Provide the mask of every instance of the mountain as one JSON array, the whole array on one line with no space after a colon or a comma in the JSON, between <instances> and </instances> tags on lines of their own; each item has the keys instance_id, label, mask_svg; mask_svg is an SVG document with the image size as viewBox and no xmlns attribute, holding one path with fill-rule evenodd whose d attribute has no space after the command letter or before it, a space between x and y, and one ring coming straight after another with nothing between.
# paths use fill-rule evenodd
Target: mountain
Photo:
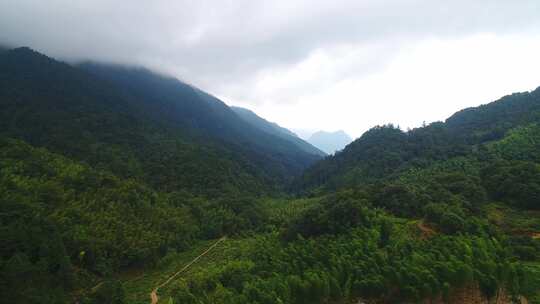
<instances>
[{"instance_id":1,"label":"mountain","mask_svg":"<svg viewBox=\"0 0 540 304\"><path fill-rule=\"evenodd\" d=\"M231 106L232 110L243 119L248 122L260 129L272 134L278 134L282 136L298 137L296 134L289 130L280 126L274 122L270 122L259 116L251 110L241 107Z\"/></svg>"},{"instance_id":2,"label":"mountain","mask_svg":"<svg viewBox=\"0 0 540 304\"><path fill-rule=\"evenodd\" d=\"M269 134L277 136L293 143L305 152L319 156L325 156L326 154L300 138L296 134L289 130L280 126L276 123L270 122L260 117L255 113L251 110L239 107L231 107L232 110L241 118L250 124L254 127L259 129Z\"/></svg>"},{"instance_id":3,"label":"mountain","mask_svg":"<svg viewBox=\"0 0 540 304\"><path fill-rule=\"evenodd\" d=\"M172 78L139 68L94 64L70 65L53 59L27 48L19 48L0 53L0 207L2 250L0 257L0 292L8 301L20 303L71 303L69 291L98 285L97 279L106 278L122 269L143 265L150 265L168 253L189 249L197 241L259 228L264 213L256 203L258 196L279 196L288 181L321 156L305 152L292 142L260 130L242 119L220 100L198 89Z\"/></svg>"},{"instance_id":4,"label":"mountain","mask_svg":"<svg viewBox=\"0 0 540 304\"><path fill-rule=\"evenodd\" d=\"M502 139L509 130L532 123L540 122L540 87L532 92L518 93L506 96L494 102L477 107L465 109L456 113L443 122L436 122L424 127L418 128L405 132L391 125L379 126L371 129L349 145L342 151L317 163L304 172L303 176L296 181L296 187L303 189L315 189L320 187L334 190L396 175L410 168L421 166L426 166L433 162L460 156L465 156L478 149L480 144Z\"/></svg>"},{"instance_id":5,"label":"mountain","mask_svg":"<svg viewBox=\"0 0 540 304\"><path fill-rule=\"evenodd\" d=\"M87 63L73 67L26 48L18 48L0 54L0 135L23 140L34 146L41 147L102 169L107 169L121 177L135 178L163 190L184 190L197 194L216 195L223 191L251 191L259 193L282 187L289 180L321 157L304 151L291 142L253 127L240 118L220 100L176 79L154 73L145 69Z\"/></svg>"},{"instance_id":6,"label":"mountain","mask_svg":"<svg viewBox=\"0 0 540 304\"><path fill-rule=\"evenodd\" d=\"M298 175L301 171L314 162L320 159L319 155L307 153L290 142L272 134L267 133L253 127L235 114L233 110L220 100L203 91L181 82L176 79L155 74L148 70L117 66L103 65L92 63L87 63L79 66L83 69L114 84L138 98L147 102L142 104L143 110L147 115L157 117L161 123L168 122L181 129L196 133L194 137L205 136L242 154L252 163L268 172L281 184L293 176Z\"/></svg>"},{"instance_id":7,"label":"mountain","mask_svg":"<svg viewBox=\"0 0 540 304\"><path fill-rule=\"evenodd\" d=\"M511 302L523 296L535 304L540 301L540 89L514 94L487 105L461 110L446 120L405 132L392 125L374 127L337 154L323 158L300 149L290 133L245 111L230 108L211 95L175 79L139 68L94 64L69 65L24 48L0 53L0 295L5 303L147 303L152 288L161 303L416 303ZM189 275L168 277L190 264ZM293 194L283 190L294 176Z\"/></svg>"},{"instance_id":8,"label":"mountain","mask_svg":"<svg viewBox=\"0 0 540 304\"><path fill-rule=\"evenodd\" d=\"M331 132L319 131L311 135L307 141L316 147L324 151L329 154L332 154L343 149L347 145L353 140L344 131L340 130L339 131Z\"/></svg>"}]
</instances>

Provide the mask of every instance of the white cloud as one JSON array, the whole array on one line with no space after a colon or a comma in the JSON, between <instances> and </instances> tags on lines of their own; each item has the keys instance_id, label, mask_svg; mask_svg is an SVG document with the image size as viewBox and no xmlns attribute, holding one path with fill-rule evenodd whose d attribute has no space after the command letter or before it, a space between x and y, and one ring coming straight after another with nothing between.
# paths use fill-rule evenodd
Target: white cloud
<instances>
[{"instance_id":1,"label":"white cloud","mask_svg":"<svg viewBox=\"0 0 540 304\"><path fill-rule=\"evenodd\" d=\"M375 72L365 73L361 70L364 63L373 61L371 52L364 52L362 47L352 47L337 56L335 52L318 51L299 64L285 69L265 73L255 81L253 98L266 101L260 105L254 105L255 110L272 120L290 128L321 129L333 130L341 127L354 136L358 136L372 126L391 122L399 125L403 128L420 126L423 121L430 122L444 119L460 109L489 102L512 92L532 90L540 85L540 35L499 35L484 33L457 39L430 39L407 45L398 51ZM248 104L225 97L244 106ZM382 51L374 48L373 53ZM343 72L349 70L357 72Z\"/></svg>"},{"instance_id":2,"label":"white cloud","mask_svg":"<svg viewBox=\"0 0 540 304\"><path fill-rule=\"evenodd\" d=\"M175 76L223 98L227 102L246 106L255 110L261 115L292 128L336 130L342 128L356 137L375 124L394 122L406 127L444 118L461 108L491 101L504 94L531 89L540 84L537 72L540 30L540 0L462 0L444 1L422 0L277 0L271 1L237 0L210 1L168 0L138 1L102 0L2 0L0 4L0 43L29 46L60 59L74 60L89 59L110 62L143 65Z\"/></svg>"}]
</instances>

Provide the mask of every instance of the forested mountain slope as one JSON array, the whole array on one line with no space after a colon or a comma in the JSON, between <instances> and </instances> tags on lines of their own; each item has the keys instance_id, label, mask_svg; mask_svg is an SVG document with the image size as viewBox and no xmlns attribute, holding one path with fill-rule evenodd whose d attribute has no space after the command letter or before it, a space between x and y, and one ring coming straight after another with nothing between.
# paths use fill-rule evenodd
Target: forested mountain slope
<instances>
[{"instance_id":1,"label":"forested mountain slope","mask_svg":"<svg viewBox=\"0 0 540 304\"><path fill-rule=\"evenodd\" d=\"M287 129L280 126L276 123L270 122L259 116L251 110L244 108L235 106L231 106L231 109L240 116L247 121L249 121L254 125L256 125L262 129L263 129L270 133L274 133L296 137L299 137L295 133Z\"/></svg>"},{"instance_id":2,"label":"forested mountain slope","mask_svg":"<svg viewBox=\"0 0 540 304\"><path fill-rule=\"evenodd\" d=\"M473 144L502 138L507 131L519 125L540 121L540 87L535 90L528 92L511 94L491 103L459 111L446 120L445 124L453 135L459 138L465 138L466 142Z\"/></svg>"},{"instance_id":3,"label":"forested mountain slope","mask_svg":"<svg viewBox=\"0 0 540 304\"><path fill-rule=\"evenodd\" d=\"M35 148L21 141L0 137L0 244L0 292L5 302L20 303L68 303L71 291L96 285L95 279L107 278L121 270L153 264L168 252L188 250L195 240L215 237L255 227L261 215L252 198L245 198L239 195L228 196L223 192L219 198L212 201L195 197L183 191L159 192L133 179L122 179L106 171L97 170L87 165L50 152L43 148Z\"/></svg>"},{"instance_id":4,"label":"forested mountain slope","mask_svg":"<svg viewBox=\"0 0 540 304\"><path fill-rule=\"evenodd\" d=\"M231 107L232 110L239 116L247 122L253 126L261 130L279 137L291 142L298 146L299 148L308 153L320 156L324 156L327 154L313 146L309 143L305 141L300 138L295 134L289 130L280 126L275 123L270 122L260 117L252 111L244 108L238 107Z\"/></svg>"},{"instance_id":5,"label":"forested mountain slope","mask_svg":"<svg viewBox=\"0 0 540 304\"><path fill-rule=\"evenodd\" d=\"M306 153L289 142L253 128L242 120L222 102L192 87L173 79L154 74L146 70L108 66L88 65L75 67L59 62L26 48L19 48L0 54L0 126L2 135L23 139L33 145L47 147L53 151L88 163L95 167L110 170L119 176L138 178L158 188L168 190L185 190L193 193L214 195L220 192L240 189L259 193L279 188L293 176L299 174L302 169L316 160L318 156Z\"/></svg>"},{"instance_id":6,"label":"forested mountain slope","mask_svg":"<svg viewBox=\"0 0 540 304\"><path fill-rule=\"evenodd\" d=\"M466 155L474 151L479 144L502 138L508 130L520 126L540 121L540 88L532 92L512 94L492 103L458 112L444 122L436 122L424 127L418 128L405 132L391 125L375 127L365 133L361 137L350 144L341 152L322 161L309 168L295 183L295 189L302 191L319 188L331 190L354 186L359 183L367 182L397 174L408 168L428 165L434 161L447 159L453 157Z\"/></svg>"},{"instance_id":7,"label":"forested mountain slope","mask_svg":"<svg viewBox=\"0 0 540 304\"><path fill-rule=\"evenodd\" d=\"M196 139L201 135L208 137L222 145L228 146L231 150L240 152L253 163L276 176L287 177L298 175L305 167L320 159L320 155L311 151L307 151L275 134L264 132L239 118L233 110L220 100L205 92L172 78L159 75L145 69L87 63L80 65L80 67L101 78L109 81L143 101L142 107L146 114L158 118L160 122L166 122L179 127L183 130L190 130L197 133Z\"/></svg>"},{"instance_id":8,"label":"forested mountain slope","mask_svg":"<svg viewBox=\"0 0 540 304\"><path fill-rule=\"evenodd\" d=\"M285 303L410 303L448 301L461 291L471 289L492 300L504 293L510 297L527 296L531 303L540 303L540 148L539 91L510 95L494 103L458 112L448 120L405 132L390 125L371 129L344 150L315 164L292 186L296 192L310 197L286 198L280 190L296 174L321 156L305 151L262 120L248 122L216 98L179 81L141 69L93 64L70 66L24 48L0 53L0 298L9 303L148 303L150 291L194 258L209 241L226 236L213 261L204 260L194 272L183 273L159 290L160 303L204 304Z\"/></svg>"},{"instance_id":9,"label":"forested mountain slope","mask_svg":"<svg viewBox=\"0 0 540 304\"><path fill-rule=\"evenodd\" d=\"M175 288L164 290L162 295L175 303L373 303L466 303L463 294L474 294L476 299L508 304L521 302L520 296L526 296L531 303L540 303L540 199L540 128L534 114L517 119L498 119L498 124L489 120L469 128L476 131L487 124L495 126L509 120L514 123L505 126L504 134L487 139L474 133L468 134L454 133L442 122L408 132L404 132L392 126L374 128L346 149L358 149L349 155L361 171L332 190L328 185L310 193L313 198L279 202L265 202L271 231L245 241L248 245L237 247L234 260L210 265L196 274L177 280ZM522 102L536 104L535 97ZM329 160L340 160L339 155Z\"/></svg>"},{"instance_id":10,"label":"forested mountain slope","mask_svg":"<svg viewBox=\"0 0 540 304\"><path fill-rule=\"evenodd\" d=\"M519 296L526 296L530 303L540 303L540 241L537 237L540 231L540 162L540 128L535 122L511 130L501 139L484 144L465 156L442 158L424 165L412 166L388 177L374 178L368 183L360 183L349 189L298 201L268 202L269 220L276 227L271 232L251 239L252 246L240 246L235 250L240 252L232 262L216 263L197 273L176 281L177 287L162 292L177 303L355 303L439 303L462 304L472 294L483 303L519 303Z\"/></svg>"},{"instance_id":11,"label":"forested mountain slope","mask_svg":"<svg viewBox=\"0 0 540 304\"><path fill-rule=\"evenodd\" d=\"M453 134L444 123L438 123L406 133L392 126L379 127L371 130L345 150L361 171L356 179L352 178L333 191L327 187L312 193L313 199L285 202L270 212L270 221L279 227L271 233L255 239L257 243L242 253L240 261L218 265L178 282L178 287L167 294L177 303L233 303L425 303L465 303L464 290L485 302L519 303L521 296L526 296L531 303L540 303L540 158L540 128L533 113L520 119L500 119L499 123L514 121L501 136L491 136L489 141L474 134ZM538 99L530 98L522 102L535 104ZM338 155L330 160L341 160Z\"/></svg>"}]
</instances>

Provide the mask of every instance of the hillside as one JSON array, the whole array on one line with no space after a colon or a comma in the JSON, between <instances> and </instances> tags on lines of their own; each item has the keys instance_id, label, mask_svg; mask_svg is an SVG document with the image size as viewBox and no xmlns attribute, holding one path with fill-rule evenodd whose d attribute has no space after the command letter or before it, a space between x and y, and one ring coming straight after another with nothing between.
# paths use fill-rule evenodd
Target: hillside
<instances>
[{"instance_id":1,"label":"hillside","mask_svg":"<svg viewBox=\"0 0 540 304\"><path fill-rule=\"evenodd\" d=\"M339 131L331 132L320 131L316 132L310 136L307 140L309 143L322 150L329 154L333 154L336 152L341 150L353 140L344 131L340 130Z\"/></svg>"},{"instance_id":2,"label":"hillside","mask_svg":"<svg viewBox=\"0 0 540 304\"><path fill-rule=\"evenodd\" d=\"M66 303L71 295L67 292L88 288L122 270L155 263L167 253L187 250L198 240L236 233L241 230L252 229L262 215L252 198L222 194L219 199L212 200L202 199L181 191L169 192L160 192L132 179L122 179L106 171L102 171L41 148L35 148L21 141L0 137L0 217L2 248L0 259L0 293L5 301L20 303Z\"/></svg>"},{"instance_id":3,"label":"hillside","mask_svg":"<svg viewBox=\"0 0 540 304\"><path fill-rule=\"evenodd\" d=\"M277 136L293 143L305 152L319 156L324 156L327 154L305 141L300 138L295 134L289 130L278 125L278 124L270 122L260 117L256 114L250 110L244 108L236 107L231 107L232 110L243 119L254 127L259 129L270 134Z\"/></svg>"},{"instance_id":4,"label":"hillside","mask_svg":"<svg viewBox=\"0 0 540 304\"><path fill-rule=\"evenodd\" d=\"M477 145L502 138L508 130L523 125L540 121L540 88L528 93L512 94L492 103L478 107L463 110L453 115L444 122L436 122L424 127L418 128L405 132L391 125L375 127L365 133L359 138L346 147L343 151L316 164L307 170L296 182L296 187L302 191L319 188L331 190L346 188L360 183L372 181L376 179L389 177L412 167L426 166L435 161L469 154L477 149Z\"/></svg>"},{"instance_id":5,"label":"hillside","mask_svg":"<svg viewBox=\"0 0 540 304\"><path fill-rule=\"evenodd\" d=\"M254 237L258 244L237 248L242 254L233 261L208 265L196 275L190 275L178 280L179 288L163 292L173 303L196 303L202 299L203 303L360 303L464 303L465 299L510 304L525 296L531 304L540 302L540 277L538 272L540 242L538 238L540 201L540 130L535 113L516 112L522 119L501 119L498 123L472 115L470 121L478 122L468 129L482 132L456 135L445 123L438 123L406 133L392 126L379 127L371 130L341 153L320 162L316 167L345 153L352 159L356 156L361 175L332 190L326 185L311 193L311 199L265 202L272 230ZM487 140L477 134L496 134L492 130L506 121L512 121L502 136L492 136ZM526 109L533 109L537 100L533 91L520 101ZM398 158L401 150L418 158L409 157ZM356 144L365 149L352 151Z\"/></svg>"},{"instance_id":6,"label":"hillside","mask_svg":"<svg viewBox=\"0 0 540 304\"><path fill-rule=\"evenodd\" d=\"M536 237L540 224L538 198L540 194L540 129L535 121L522 119L500 138L477 144L474 148L469 148L469 138L446 142L452 135L438 124L416 130L413 135L423 139L426 134L440 134L433 137L432 151L420 151L430 156L429 162L417 161L392 172L384 171L385 161L366 163L366 178L346 188L332 190L323 188L309 199L287 200L264 200L259 203L266 217L262 222L265 228L247 239L237 238L234 242L235 250L226 258L201 262L204 266L185 274L171 283L171 287L161 291L160 298L175 303L326 303L405 303L428 302L458 304L472 298L482 302L514 303L519 296L526 296L531 303L539 303L540 277L538 272L540 241ZM408 134L392 126L373 129L367 134L374 158L385 157L386 153L408 146ZM136 301L144 304L145 294Z\"/></svg>"},{"instance_id":7,"label":"hillside","mask_svg":"<svg viewBox=\"0 0 540 304\"><path fill-rule=\"evenodd\" d=\"M488 105L462 110L446 120L405 132L392 125L374 127L337 154L322 159L322 153L289 132L245 109L231 108L213 96L180 81L139 68L95 64L68 65L23 47L0 54L0 297L7 303L149 303L156 286L159 303L206 304L280 303L295 304L328 303L407 303L436 302L459 303L465 294L473 294L476 299L508 302L524 296L533 304L540 302L540 90L510 95ZM218 247L201 257L213 243Z\"/></svg>"},{"instance_id":8,"label":"hillside","mask_svg":"<svg viewBox=\"0 0 540 304\"><path fill-rule=\"evenodd\" d=\"M164 190L186 190L193 193L214 195L223 191L240 190L261 193L280 188L288 180L320 157L305 152L287 141L252 127L239 118L222 102L190 86L168 77L158 75L143 69L88 64L75 67L59 62L26 48L20 48L0 54L0 123L2 135L24 140L30 143L113 172L119 176L136 178Z\"/></svg>"},{"instance_id":9,"label":"hillside","mask_svg":"<svg viewBox=\"0 0 540 304\"><path fill-rule=\"evenodd\" d=\"M208 141L216 143L220 147L225 146L234 153L239 154L258 169L262 169L263 173L276 184L282 185L292 177L298 175L309 165L320 159L319 155L306 152L290 142L272 134L267 133L255 128L238 117L233 110L220 100L205 92L172 78L156 74L145 69L106 65L91 63L86 63L78 66L89 72L116 85L121 90L142 101L138 106L144 111L145 115L153 117L160 123L168 123L176 129L191 133L191 139L203 144Z\"/></svg>"}]
</instances>

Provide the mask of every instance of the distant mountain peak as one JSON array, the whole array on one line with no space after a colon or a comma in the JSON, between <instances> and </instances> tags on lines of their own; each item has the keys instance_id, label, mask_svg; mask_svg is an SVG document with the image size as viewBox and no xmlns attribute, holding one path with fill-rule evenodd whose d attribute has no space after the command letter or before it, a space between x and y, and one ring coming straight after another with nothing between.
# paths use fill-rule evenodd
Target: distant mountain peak
<instances>
[{"instance_id":1,"label":"distant mountain peak","mask_svg":"<svg viewBox=\"0 0 540 304\"><path fill-rule=\"evenodd\" d=\"M347 145L352 142L352 138L343 130L339 130L332 132L324 131L320 131L316 132L309 137L308 142L329 154L332 154L343 149Z\"/></svg>"},{"instance_id":2,"label":"distant mountain peak","mask_svg":"<svg viewBox=\"0 0 540 304\"><path fill-rule=\"evenodd\" d=\"M325 134L332 135L345 136L349 137L349 136L346 132L342 130L332 131L327 131L321 130L316 132L311 136L318 134Z\"/></svg>"}]
</instances>

